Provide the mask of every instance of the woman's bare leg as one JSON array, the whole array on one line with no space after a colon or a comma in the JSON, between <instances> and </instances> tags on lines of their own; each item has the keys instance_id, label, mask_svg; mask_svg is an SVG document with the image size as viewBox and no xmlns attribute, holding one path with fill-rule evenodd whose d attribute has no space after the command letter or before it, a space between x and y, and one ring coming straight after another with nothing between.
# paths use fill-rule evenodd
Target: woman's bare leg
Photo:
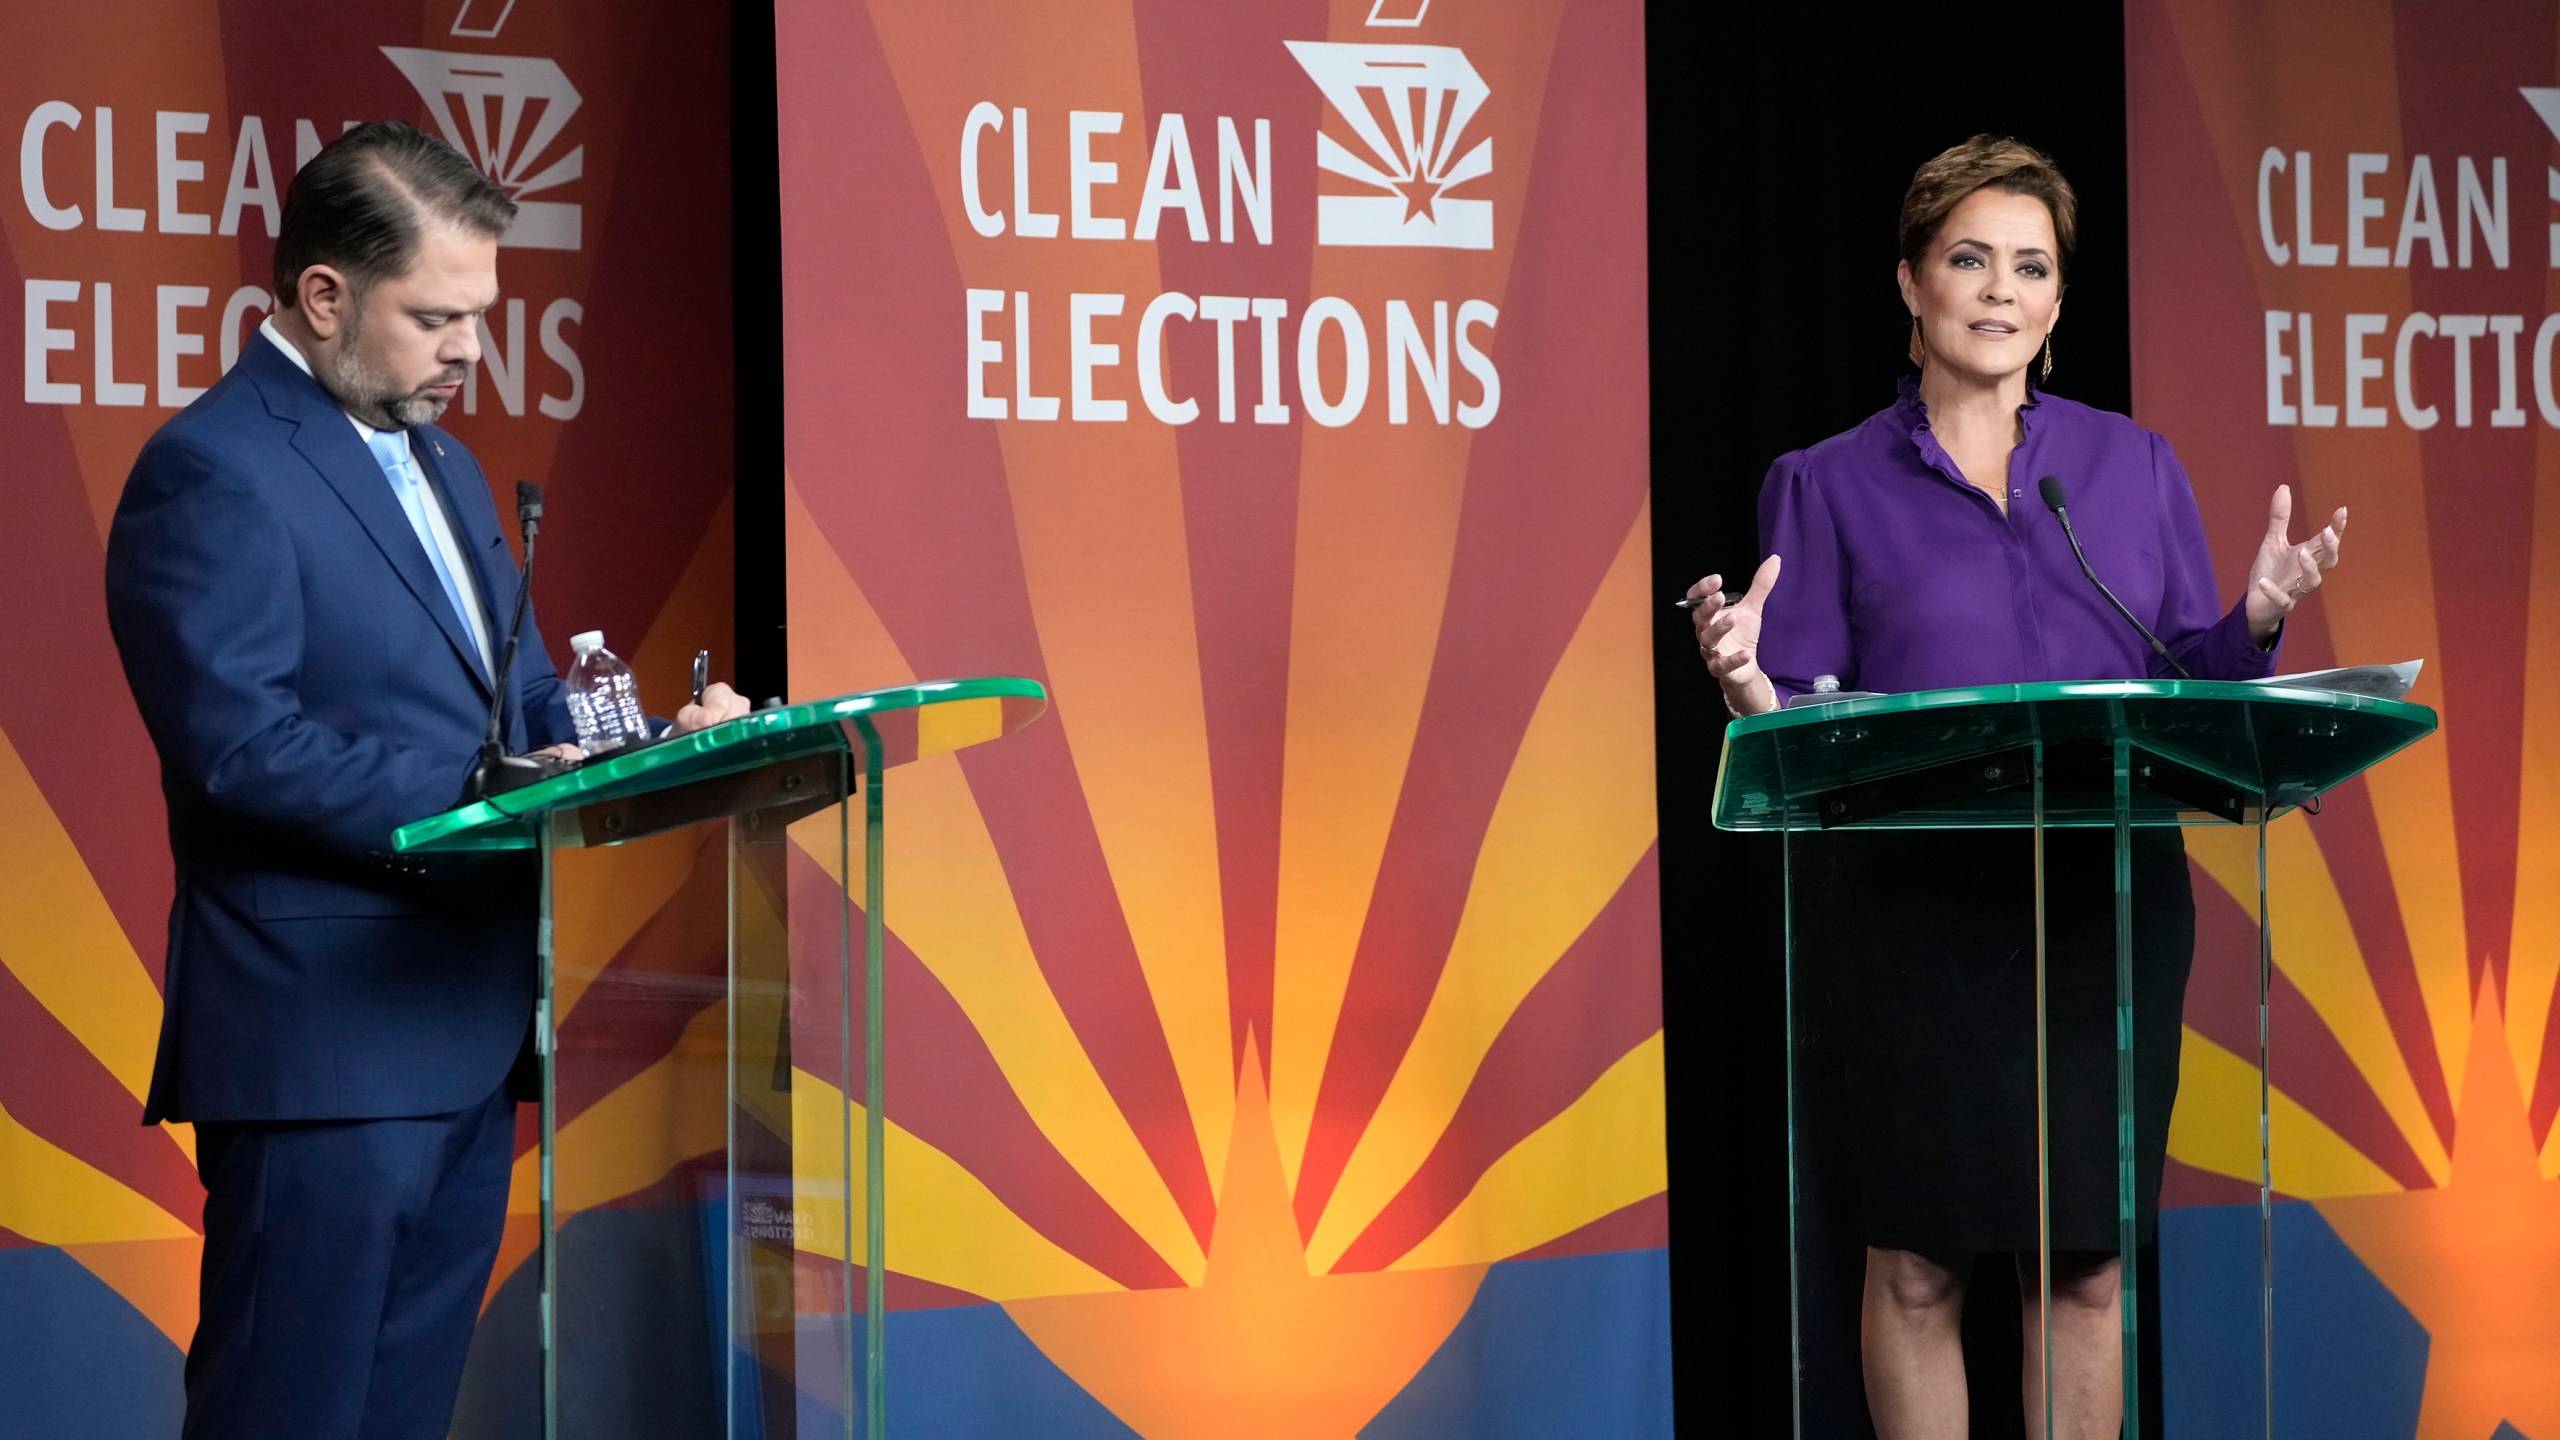
<instances>
[{"instance_id":1,"label":"woman's bare leg","mask_svg":"<svg viewBox=\"0 0 2560 1440\"><path fill-rule=\"evenodd\" d=\"M2116 1440L2122 1423L2122 1334L2119 1316L2120 1262L2116 1256L2054 1255L2052 1330L2055 1440ZM2041 1302L2033 1255L2020 1257L2021 1315L2025 1357L2023 1389L2028 1440L2045 1440L2041 1382Z\"/></svg>"},{"instance_id":2,"label":"woman's bare leg","mask_svg":"<svg viewBox=\"0 0 2560 1440\"><path fill-rule=\"evenodd\" d=\"M1869 1248L1862 1311L1862 1349L1868 1406L1879 1440L1964 1440L1968 1429L1968 1396L1961 1340L1961 1321L1968 1275L1969 1260L1960 1257L1952 1262L1912 1252Z\"/></svg>"}]
</instances>

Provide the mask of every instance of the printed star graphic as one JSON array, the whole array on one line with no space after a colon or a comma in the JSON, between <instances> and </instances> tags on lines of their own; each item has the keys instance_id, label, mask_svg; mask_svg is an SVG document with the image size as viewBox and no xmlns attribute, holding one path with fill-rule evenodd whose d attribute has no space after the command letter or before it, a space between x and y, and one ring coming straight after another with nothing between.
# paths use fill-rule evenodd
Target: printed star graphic
<instances>
[{"instance_id":1,"label":"printed star graphic","mask_svg":"<svg viewBox=\"0 0 2560 1440\"><path fill-rule=\"evenodd\" d=\"M1292 1212L1256 1048L1249 1039L1206 1277L1201 1286L1009 1301L1004 1308L1030 1339L1071 1377L1148 1440L1352 1440L1435 1353L1469 1308L1487 1267L1311 1275Z\"/></svg>"},{"instance_id":2,"label":"printed star graphic","mask_svg":"<svg viewBox=\"0 0 2560 1440\"><path fill-rule=\"evenodd\" d=\"M1436 213L1432 204L1445 187L1429 179L1418 176L1410 180L1396 182L1394 188L1405 197L1407 207L1400 223L1409 223L1418 216L1436 224Z\"/></svg>"},{"instance_id":3,"label":"printed star graphic","mask_svg":"<svg viewBox=\"0 0 2560 1440\"><path fill-rule=\"evenodd\" d=\"M2316 1207L2350 1249L2406 1306L2430 1336L2424 1395L2414 1440L2488 1440L2504 1421L2526 1436L2560 1438L2560 1182L2542 1178L2496 995L2485 982L2477 1005L2457 1115L2450 1181L2440 1188L2322 1201Z\"/></svg>"}]
</instances>

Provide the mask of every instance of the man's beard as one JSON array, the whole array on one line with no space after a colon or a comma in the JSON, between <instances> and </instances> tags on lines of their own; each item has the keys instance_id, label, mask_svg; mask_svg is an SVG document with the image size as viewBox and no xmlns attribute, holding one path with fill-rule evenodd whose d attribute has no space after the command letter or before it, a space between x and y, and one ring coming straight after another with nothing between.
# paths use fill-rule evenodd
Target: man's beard
<instances>
[{"instance_id":1,"label":"man's beard","mask_svg":"<svg viewBox=\"0 0 2560 1440\"><path fill-rule=\"evenodd\" d=\"M421 386L403 389L387 371L369 362L361 346L360 304L350 309L342 341L328 363L332 389L342 406L375 429L405 430L437 420L449 406L450 398L427 393L432 387L463 382L468 378L468 367L453 366Z\"/></svg>"}]
</instances>

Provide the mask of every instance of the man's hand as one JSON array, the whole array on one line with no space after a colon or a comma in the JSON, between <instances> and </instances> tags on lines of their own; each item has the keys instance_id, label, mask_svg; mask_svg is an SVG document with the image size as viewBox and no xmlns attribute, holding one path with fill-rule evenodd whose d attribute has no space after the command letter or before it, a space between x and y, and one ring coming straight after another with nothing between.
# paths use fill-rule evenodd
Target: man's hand
<instances>
[{"instance_id":1,"label":"man's hand","mask_svg":"<svg viewBox=\"0 0 2560 1440\"><path fill-rule=\"evenodd\" d=\"M724 682L713 682L704 688L700 703L686 705L676 713L670 735L685 734L749 714L752 708L749 702Z\"/></svg>"},{"instance_id":2,"label":"man's hand","mask_svg":"<svg viewBox=\"0 0 2560 1440\"><path fill-rule=\"evenodd\" d=\"M580 763L586 758L585 753L577 744L563 742L530 753L528 758L541 759L553 759L569 765Z\"/></svg>"},{"instance_id":3,"label":"man's hand","mask_svg":"<svg viewBox=\"0 0 2560 1440\"><path fill-rule=\"evenodd\" d=\"M2279 485L2271 500L2269 523L2252 565L2244 604L2249 633L2262 647L2270 643L2293 608L2322 584L2326 572L2339 563L2348 514L2344 506L2336 510L2329 526L2297 546L2288 538L2292 503L2289 486Z\"/></svg>"}]
</instances>

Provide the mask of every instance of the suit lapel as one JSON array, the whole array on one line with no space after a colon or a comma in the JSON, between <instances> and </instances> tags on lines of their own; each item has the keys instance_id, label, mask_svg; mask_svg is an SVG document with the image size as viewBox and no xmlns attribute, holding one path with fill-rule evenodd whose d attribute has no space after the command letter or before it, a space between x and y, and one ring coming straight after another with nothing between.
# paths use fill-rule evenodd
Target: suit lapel
<instances>
[{"instance_id":1,"label":"suit lapel","mask_svg":"<svg viewBox=\"0 0 2560 1440\"><path fill-rule=\"evenodd\" d=\"M239 362L251 371L272 416L296 425L292 447L310 463L353 514L412 598L426 609L481 695L490 694L490 682L482 671L476 651L379 463L329 394L262 336L243 349Z\"/></svg>"}]
</instances>

